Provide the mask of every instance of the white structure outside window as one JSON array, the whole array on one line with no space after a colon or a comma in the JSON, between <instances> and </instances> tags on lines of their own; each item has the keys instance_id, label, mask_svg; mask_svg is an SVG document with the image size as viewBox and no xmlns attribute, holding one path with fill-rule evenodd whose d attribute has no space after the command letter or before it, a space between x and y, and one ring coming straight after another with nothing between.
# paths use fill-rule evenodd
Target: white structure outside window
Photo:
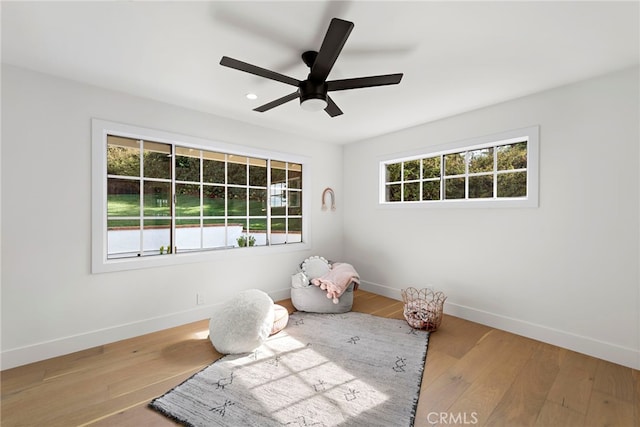
<instances>
[{"instance_id":1,"label":"white structure outside window","mask_svg":"<svg viewBox=\"0 0 640 427\"><path fill-rule=\"evenodd\" d=\"M417 153L405 153L380 160L379 204L383 206L468 207L538 207L538 186L539 130L537 126L428 148Z\"/></svg>"},{"instance_id":2,"label":"white structure outside window","mask_svg":"<svg viewBox=\"0 0 640 427\"><path fill-rule=\"evenodd\" d=\"M299 250L305 249L308 234L306 198L302 197L309 180L309 162L306 158L213 142L185 136L93 119L93 245L92 263L94 272L112 271L203 260L232 249L259 251L294 245Z\"/></svg>"}]
</instances>

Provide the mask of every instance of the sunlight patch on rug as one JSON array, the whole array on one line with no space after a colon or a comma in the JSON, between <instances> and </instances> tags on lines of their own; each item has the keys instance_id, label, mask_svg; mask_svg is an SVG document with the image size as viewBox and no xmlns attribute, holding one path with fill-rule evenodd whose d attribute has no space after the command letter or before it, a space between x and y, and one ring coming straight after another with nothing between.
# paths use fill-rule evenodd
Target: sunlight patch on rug
<instances>
[{"instance_id":1,"label":"sunlight patch on rug","mask_svg":"<svg viewBox=\"0 0 640 427\"><path fill-rule=\"evenodd\" d=\"M225 356L150 404L152 408L187 426L413 426L428 342L428 333L412 329L404 320L388 319L355 312L340 314L318 314L297 312L291 315L287 328L267 340L261 347L249 354Z\"/></svg>"}]
</instances>

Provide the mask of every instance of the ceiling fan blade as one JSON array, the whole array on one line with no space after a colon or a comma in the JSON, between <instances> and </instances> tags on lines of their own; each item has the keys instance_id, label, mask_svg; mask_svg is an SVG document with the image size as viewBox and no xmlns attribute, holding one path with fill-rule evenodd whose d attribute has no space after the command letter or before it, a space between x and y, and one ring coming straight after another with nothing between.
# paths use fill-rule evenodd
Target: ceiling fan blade
<instances>
[{"instance_id":1,"label":"ceiling fan blade","mask_svg":"<svg viewBox=\"0 0 640 427\"><path fill-rule=\"evenodd\" d=\"M341 110L329 96L327 96L327 100L328 104L325 110L331 117L335 117L344 114Z\"/></svg>"},{"instance_id":2,"label":"ceiling fan blade","mask_svg":"<svg viewBox=\"0 0 640 427\"><path fill-rule=\"evenodd\" d=\"M235 69L276 81L295 86L299 85L300 81L291 77L247 63L231 58L223 56L220 62L220 65Z\"/></svg>"},{"instance_id":3,"label":"ceiling fan blade","mask_svg":"<svg viewBox=\"0 0 640 427\"><path fill-rule=\"evenodd\" d=\"M404 74L400 73L398 74L394 74L374 76L327 81L327 91L333 91L353 89L398 84L401 80Z\"/></svg>"},{"instance_id":4,"label":"ceiling fan blade","mask_svg":"<svg viewBox=\"0 0 640 427\"><path fill-rule=\"evenodd\" d=\"M311 68L310 79L320 82L324 82L327 78L331 70L350 34L354 26L352 22L347 21L336 18L332 18L331 22L314 63Z\"/></svg>"},{"instance_id":5,"label":"ceiling fan blade","mask_svg":"<svg viewBox=\"0 0 640 427\"><path fill-rule=\"evenodd\" d=\"M258 107L254 109L254 111L263 112L267 111L273 108L283 104L299 97L299 92L297 91L290 94L280 98Z\"/></svg>"}]
</instances>

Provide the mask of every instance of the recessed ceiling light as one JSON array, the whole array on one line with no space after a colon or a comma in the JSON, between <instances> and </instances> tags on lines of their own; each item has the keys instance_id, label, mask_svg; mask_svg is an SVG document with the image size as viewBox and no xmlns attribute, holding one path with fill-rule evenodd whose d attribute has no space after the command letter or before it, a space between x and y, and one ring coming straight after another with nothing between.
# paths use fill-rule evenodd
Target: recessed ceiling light
<instances>
[{"instance_id":1,"label":"recessed ceiling light","mask_svg":"<svg viewBox=\"0 0 640 427\"><path fill-rule=\"evenodd\" d=\"M247 99L251 100L255 100L259 97L256 94L252 93L247 93L246 96Z\"/></svg>"}]
</instances>

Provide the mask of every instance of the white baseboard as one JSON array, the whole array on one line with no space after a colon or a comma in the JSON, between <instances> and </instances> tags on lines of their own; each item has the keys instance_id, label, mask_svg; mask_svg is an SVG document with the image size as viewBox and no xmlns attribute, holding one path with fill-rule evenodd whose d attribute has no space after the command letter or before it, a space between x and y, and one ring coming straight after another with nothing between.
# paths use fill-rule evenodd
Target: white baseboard
<instances>
[{"instance_id":1,"label":"white baseboard","mask_svg":"<svg viewBox=\"0 0 640 427\"><path fill-rule=\"evenodd\" d=\"M52 358L130 338L210 318L220 304L204 305L193 309L112 327L26 346L2 351L0 355L0 366L2 370L8 369ZM290 290L288 288L268 293L274 301L290 298Z\"/></svg>"},{"instance_id":2,"label":"white baseboard","mask_svg":"<svg viewBox=\"0 0 640 427\"><path fill-rule=\"evenodd\" d=\"M360 288L367 291L383 296L397 300L402 301L401 293L400 289L390 287L374 283L361 280L360 284Z\"/></svg>"},{"instance_id":3,"label":"white baseboard","mask_svg":"<svg viewBox=\"0 0 640 427\"><path fill-rule=\"evenodd\" d=\"M640 369L640 350L626 347L557 329L481 310L447 301L444 308L446 314L454 316L547 343L612 362L635 369ZM397 300L401 300L401 290L370 282L361 281L361 288L368 291Z\"/></svg>"}]
</instances>

